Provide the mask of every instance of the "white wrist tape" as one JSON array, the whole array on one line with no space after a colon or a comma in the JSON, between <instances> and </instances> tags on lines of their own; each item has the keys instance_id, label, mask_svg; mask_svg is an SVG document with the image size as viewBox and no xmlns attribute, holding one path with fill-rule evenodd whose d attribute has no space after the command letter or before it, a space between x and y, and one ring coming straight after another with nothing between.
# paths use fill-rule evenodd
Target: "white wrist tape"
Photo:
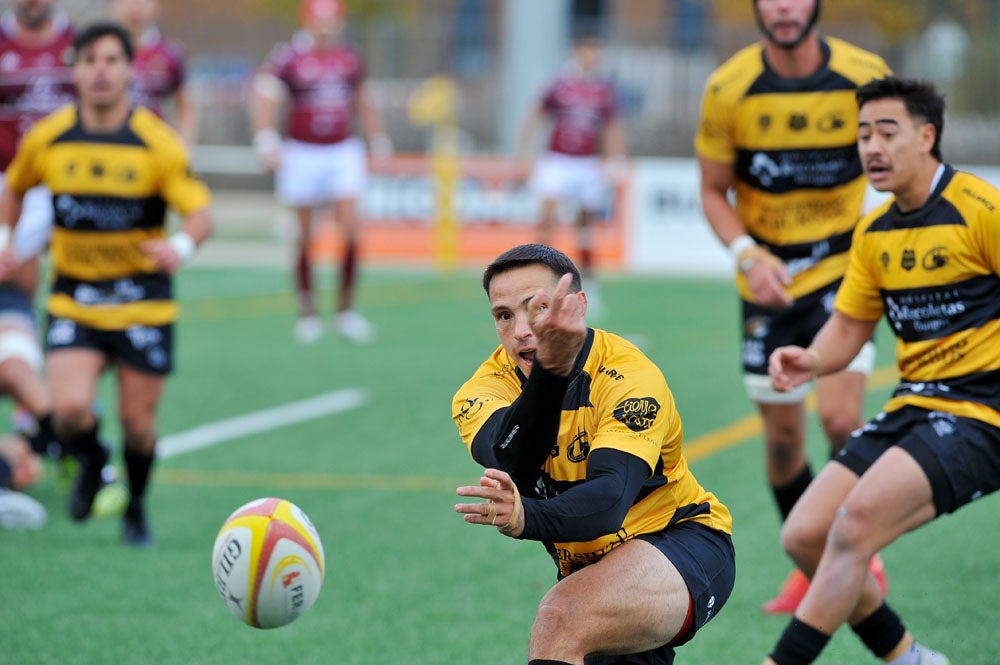
<instances>
[{"instance_id":1,"label":"white wrist tape","mask_svg":"<svg viewBox=\"0 0 1000 665\"><path fill-rule=\"evenodd\" d=\"M756 246L756 243L753 238L746 234L742 234L736 238L728 245L728 249L735 263L739 266L740 256L745 250Z\"/></svg>"},{"instance_id":2,"label":"white wrist tape","mask_svg":"<svg viewBox=\"0 0 1000 665\"><path fill-rule=\"evenodd\" d=\"M182 230L171 235L168 240L176 255L181 263L187 263L194 255L197 247L195 242L191 236Z\"/></svg>"},{"instance_id":3,"label":"white wrist tape","mask_svg":"<svg viewBox=\"0 0 1000 665\"><path fill-rule=\"evenodd\" d=\"M253 146L258 154L262 156L269 156L275 154L281 150L282 144L282 139L280 134L274 128L268 128L257 131L253 137Z\"/></svg>"},{"instance_id":4,"label":"white wrist tape","mask_svg":"<svg viewBox=\"0 0 1000 665\"><path fill-rule=\"evenodd\" d=\"M4 224L0 224L0 251L6 250L9 247L12 233L12 229L11 226Z\"/></svg>"}]
</instances>

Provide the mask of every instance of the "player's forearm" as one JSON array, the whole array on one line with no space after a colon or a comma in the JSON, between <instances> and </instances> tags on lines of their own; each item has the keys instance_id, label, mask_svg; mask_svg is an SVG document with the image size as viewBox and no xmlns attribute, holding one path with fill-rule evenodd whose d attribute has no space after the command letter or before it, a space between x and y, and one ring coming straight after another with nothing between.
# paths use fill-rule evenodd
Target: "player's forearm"
<instances>
[{"instance_id":1,"label":"player's forearm","mask_svg":"<svg viewBox=\"0 0 1000 665\"><path fill-rule=\"evenodd\" d=\"M608 124L605 130L604 137L604 145L605 155L610 158L617 158L624 159L627 154L627 136L625 131L624 124L621 120L615 119Z\"/></svg>"},{"instance_id":2,"label":"player's forearm","mask_svg":"<svg viewBox=\"0 0 1000 665\"><path fill-rule=\"evenodd\" d=\"M587 481L576 485L554 498L541 500L524 499L525 523L520 538L545 541L586 542L620 529L627 514L646 479L650 468L643 460L623 451L608 449L599 449L592 452L588 459Z\"/></svg>"},{"instance_id":3,"label":"player's forearm","mask_svg":"<svg viewBox=\"0 0 1000 665\"><path fill-rule=\"evenodd\" d=\"M729 202L726 192L703 184L701 191L701 197L704 215L714 233L727 248L737 238L747 233L745 224Z\"/></svg>"},{"instance_id":4,"label":"player's forearm","mask_svg":"<svg viewBox=\"0 0 1000 665\"><path fill-rule=\"evenodd\" d=\"M23 206L23 196L18 194L11 187L5 187L0 195L0 227L8 229L5 233L9 234L11 229L15 226L20 217Z\"/></svg>"},{"instance_id":5,"label":"player's forearm","mask_svg":"<svg viewBox=\"0 0 1000 665\"><path fill-rule=\"evenodd\" d=\"M831 316L819 331L807 350L813 355L816 361L815 376L821 376L835 373L846 368L857 355L865 343L870 340L878 321L866 321L852 318L835 309Z\"/></svg>"},{"instance_id":6,"label":"player's forearm","mask_svg":"<svg viewBox=\"0 0 1000 665\"><path fill-rule=\"evenodd\" d=\"M184 222L182 229L187 234L199 245L209 238L212 234L214 230L214 226L209 208L205 208L187 216Z\"/></svg>"},{"instance_id":7,"label":"player's forearm","mask_svg":"<svg viewBox=\"0 0 1000 665\"><path fill-rule=\"evenodd\" d=\"M520 397L507 408L497 412L478 433L473 442L473 457L482 464L495 460L496 467L509 473L524 494L533 489L541 467L557 439L562 411L562 404L569 378L558 376L549 372L536 363Z\"/></svg>"},{"instance_id":8,"label":"player's forearm","mask_svg":"<svg viewBox=\"0 0 1000 665\"><path fill-rule=\"evenodd\" d=\"M177 128L182 138L188 146L194 145L197 139L198 125L198 119L196 109L185 89L181 88L176 95L177 123Z\"/></svg>"}]
</instances>

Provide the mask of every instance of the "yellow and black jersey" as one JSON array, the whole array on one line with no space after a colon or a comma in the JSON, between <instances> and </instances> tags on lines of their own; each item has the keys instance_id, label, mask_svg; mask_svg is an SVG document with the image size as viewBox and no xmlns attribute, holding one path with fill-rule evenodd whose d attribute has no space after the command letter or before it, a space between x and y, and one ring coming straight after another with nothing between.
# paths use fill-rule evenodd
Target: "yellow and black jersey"
<instances>
[{"instance_id":1,"label":"yellow and black jersey","mask_svg":"<svg viewBox=\"0 0 1000 665\"><path fill-rule=\"evenodd\" d=\"M165 219L168 205L184 216L205 208L211 203L208 189L190 171L186 148L172 129L147 109L136 107L122 129L110 134L91 134L80 125L77 108L70 104L40 121L25 137L6 175L6 185L22 193L41 183L52 191L55 221L50 249L55 276L48 304L49 313L98 329L117 330L134 325L164 325L175 320L177 312L169 276L158 272L141 247L146 240L165 237Z\"/></svg>"},{"instance_id":2,"label":"yellow and black jersey","mask_svg":"<svg viewBox=\"0 0 1000 665\"><path fill-rule=\"evenodd\" d=\"M902 380L886 407L887 412L908 404L981 420L1000 427L1000 278L1000 191L977 177L946 166L932 196L922 208L903 215L891 198L862 221L855 234L849 267L835 302L836 309L858 320L876 320L885 314L897 337L896 356Z\"/></svg>"},{"instance_id":3,"label":"yellow and black jersey","mask_svg":"<svg viewBox=\"0 0 1000 665\"><path fill-rule=\"evenodd\" d=\"M589 542L564 542L546 543L563 576L600 558L612 548L640 534L658 532L675 523L693 520L731 535L732 520L728 509L710 492L706 491L691 473L682 452L683 428L671 392L661 371L633 345L622 338L602 330L590 331L563 398L557 439L541 468L536 498L552 498L587 480L588 455L602 447L622 451L644 460L650 473L618 532L607 534ZM521 394L525 378L501 345L454 396L452 408L453 418L469 451L478 432L496 411L510 406Z\"/></svg>"},{"instance_id":4,"label":"yellow and black jersey","mask_svg":"<svg viewBox=\"0 0 1000 665\"><path fill-rule=\"evenodd\" d=\"M740 50L712 74L706 85L695 143L696 152L707 159L735 166L735 207L749 234L786 263L794 279L788 290L796 299L840 279L845 269L852 231L861 217L866 187L857 148L857 105L854 92L860 85L891 72L882 58L840 40L826 37L821 44L827 59L823 67L810 77L795 79L780 78L766 62L762 43ZM743 298L751 298L743 274L736 277Z\"/></svg>"}]
</instances>

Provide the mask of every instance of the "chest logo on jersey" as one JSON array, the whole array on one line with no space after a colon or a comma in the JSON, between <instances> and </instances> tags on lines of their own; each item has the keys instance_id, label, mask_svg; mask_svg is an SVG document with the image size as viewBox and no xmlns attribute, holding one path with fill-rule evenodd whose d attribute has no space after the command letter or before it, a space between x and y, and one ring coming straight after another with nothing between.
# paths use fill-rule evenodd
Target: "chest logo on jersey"
<instances>
[{"instance_id":1,"label":"chest logo on jersey","mask_svg":"<svg viewBox=\"0 0 1000 665\"><path fill-rule=\"evenodd\" d=\"M634 432L644 431L652 427L661 408L658 402L653 397L644 397L642 398L629 398L619 403L614 410L614 417Z\"/></svg>"},{"instance_id":2,"label":"chest logo on jersey","mask_svg":"<svg viewBox=\"0 0 1000 665\"><path fill-rule=\"evenodd\" d=\"M585 461L589 454L590 448L589 433L584 430L579 430L571 442L567 450L567 457L571 462L578 463Z\"/></svg>"},{"instance_id":3,"label":"chest logo on jersey","mask_svg":"<svg viewBox=\"0 0 1000 665\"><path fill-rule=\"evenodd\" d=\"M921 264L924 270L931 271L944 267L948 263L949 259L947 253L947 248L943 246L935 246L925 253L922 259Z\"/></svg>"},{"instance_id":4,"label":"chest logo on jersey","mask_svg":"<svg viewBox=\"0 0 1000 665\"><path fill-rule=\"evenodd\" d=\"M915 267L916 263L916 254L914 250L910 249L904 249L902 254L901 265L904 270L909 271Z\"/></svg>"}]
</instances>

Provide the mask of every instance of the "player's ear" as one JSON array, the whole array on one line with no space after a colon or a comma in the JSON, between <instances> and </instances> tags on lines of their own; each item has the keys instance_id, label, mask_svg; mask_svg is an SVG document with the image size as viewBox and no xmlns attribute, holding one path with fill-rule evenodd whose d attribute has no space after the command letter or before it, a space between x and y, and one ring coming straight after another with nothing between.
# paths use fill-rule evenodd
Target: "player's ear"
<instances>
[{"instance_id":1,"label":"player's ear","mask_svg":"<svg viewBox=\"0 0 1000 665\"><path fill-rule=\"evenodd\" d=\"M932 150L936 140L937 131L933 124L929 122L924 122L919 131L921 147L921 153L930 154Z\"/></svg>"}]
</instances>

